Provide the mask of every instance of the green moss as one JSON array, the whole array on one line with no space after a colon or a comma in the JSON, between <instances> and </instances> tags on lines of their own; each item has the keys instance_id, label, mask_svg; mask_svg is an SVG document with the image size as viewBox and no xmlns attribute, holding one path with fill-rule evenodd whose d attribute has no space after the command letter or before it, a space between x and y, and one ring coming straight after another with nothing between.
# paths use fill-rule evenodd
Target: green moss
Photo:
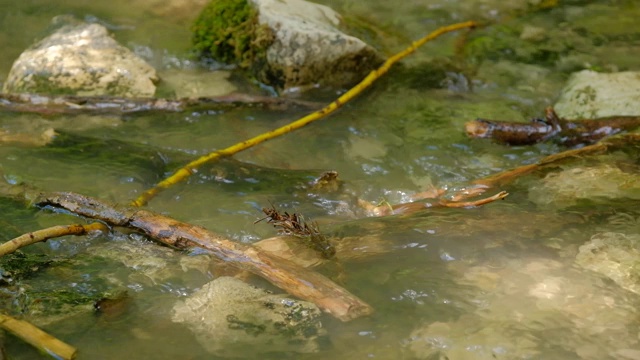
<instances>
[{"instance_id":1,"label":"green moss","mask_svg":"<svg viewBox=\"0 0 640 360\"><path fill-rule=\"evenodd\" d=\"M11 284L34 275L38 271L51 265L54 261L47 256L42 254L30 254L17 251L17 252L4 256L0 260L0 285Z\"/></svg>"},{"instance_id":2,"label":"green moss","mask_svg":"<svg viewBox=\"0 0 640 360\"><path fill-rule=\"evenodd\" d=\"M54 75L46 72L34 73L29 80L23 79L14 83L12 83L8 90L15 93L33 93L38 94L61 95L75 95L79 89L64 86L60 83L55 81Z\"/></svg>"},{"instance_id":3,"label":"green moss","mask_svg":"<svg viewBox=\"0 0 640 360\"><path fill-rule=\"evenodd\" d=\"M264 61L266 54L266 49L272 44L274 37L272 32L267 26L259 25L257 11L250 6L246 0L214 0L203 10L193 25L193 45L202 57L209 57L221 62L238 65L243 68L248 68L254 63Z\"/></svg>"}]
</instances>

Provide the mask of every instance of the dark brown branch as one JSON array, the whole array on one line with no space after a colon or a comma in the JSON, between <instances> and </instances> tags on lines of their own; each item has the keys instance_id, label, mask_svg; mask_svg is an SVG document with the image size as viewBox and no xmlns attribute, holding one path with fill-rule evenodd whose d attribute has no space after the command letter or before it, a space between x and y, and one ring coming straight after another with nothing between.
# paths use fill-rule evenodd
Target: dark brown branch
<instances>
[{"instance_id":1,"label":"dark brown branch","mask_svg":"<svg viewBox=\"0 0 640 360\"><path fill-rule=\"evenodd\" d=\"M266 253L252 246L234 242L200 227L181 222L172 218L147 211L128 208L116 209L96 199L73 193L56 193L42 195L34 202L40 206L49 206L64 209L79 215L103 221L114 226L125 226L145 234L159 242L178 249L197 247L207 250L216 257L232 265L260 276L287 292L304 300L314 302L319 308L343 321L347 321L372 313L373 309L361 300L322 275L299 266L294 263Z\"/></svg>"},{"instance_id":2,"label":"dark brown branch","mask_svg":"<svg viewBox=\"0 0 640 360\"><path fill-rule=\"evenodd\" d=\"M14 252L20 248L39 242L45 241L49 239L69 235L83 235L93 231L106 231L107 229L105 225L100 223L94 223L86 225L79 224L69 225L55 226L27 233L4 243L0 244L0 257Z\"/></svg>"},{"instance_id":3,"label":"dark brown branch","mask_svg":"<svg viewBox=\"0 0 640 360\"><path fill-rule=\"evenodd\" d=\"M19 112L26 112L46 114L76 114L83 113L106 114L121 114L145 112L174 112L216 110L222 110L244 106L256 106L268 109L281 110L293 107L309 108L314 109L320 106L315 103L292 99L261 96L236 93L217 97L185 98L179 99L143 98L125 98L101 96L74 96L68 95L60 96L29 94L0 94L0 110Z\"/></svg>"},{"instance_id":4,"label":"dark brown branch","mask_svg":"<svg viewBox=\"0 0 640 360\"><path fill-rule=\"evenodd\" d=\"M533 119L530 123L498 121L479 119L469 122L465 126L466 133L472 138L489 138L501 143L512 145L528 145L552 139L564 145L571 146L582 144L590 144L598 141L608 136L640 127L640 117L628 116L620 116L595 119L588 119L568 120L559 118L550 106L545 112L545 119Z\"/></svg>"}]
</instances>

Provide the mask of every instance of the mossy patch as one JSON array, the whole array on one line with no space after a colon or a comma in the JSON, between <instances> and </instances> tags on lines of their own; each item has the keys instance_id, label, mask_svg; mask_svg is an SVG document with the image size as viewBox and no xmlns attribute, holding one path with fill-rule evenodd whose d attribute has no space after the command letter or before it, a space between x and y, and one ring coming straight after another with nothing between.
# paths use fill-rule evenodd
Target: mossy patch
<instances>
[{"instance_id":1,"label":"mossy patch","mask_svg":"<svg viewBox=\"0 0 640 360\"><path fill-rule=\"evenodd\" d=\"M274 42L274 34L267 26L258 24L258 12L245 0L214 0L204 9L193 25L193 45L202 57L209 57L221 62L229 64L236 64L242 68L247 69L253 64L265 61L267 48Z\"/></svg>"}]
</instances>

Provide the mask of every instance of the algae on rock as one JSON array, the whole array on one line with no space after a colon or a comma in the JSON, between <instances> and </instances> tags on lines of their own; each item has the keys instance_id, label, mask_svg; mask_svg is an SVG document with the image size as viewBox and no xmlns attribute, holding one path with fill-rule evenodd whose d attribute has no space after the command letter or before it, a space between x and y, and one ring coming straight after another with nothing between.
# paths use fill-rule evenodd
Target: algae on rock
<instances>
[{"instance_id":1,"label":"algae on rock","mask_svg":"<svg viewBox=\"0 0 640 360\"><path fill-rule=\"evenodd\" d=\"M236 64L242 68L249 68L253 62L264 61L266 49L273 41L273 35L270 29L265 26L259 25L257 11L251 7L247 0L214 0L205 7L195 22L193 28L193 46L202 56L211 57L219 61L230 64Z\"/></svg>"},{"instance_id":2,"label":"algae on rock","mask_svg":"<svg viewBox=\"0 0 640 360\"><path fill-rule=\"evenodd\" d=\"M309 88L317 85L343 87L353 85L362 79L381 63L382 59L375 49L356 37L350 36L338 30L342 22L340 15L328 7L302 0L215 0L203 11L193 27L195 49L205 58L210 57L220 62L238 65L241 69L249 70L256 79L279 90L295 88Z\"/></svg>"}]
</instances>

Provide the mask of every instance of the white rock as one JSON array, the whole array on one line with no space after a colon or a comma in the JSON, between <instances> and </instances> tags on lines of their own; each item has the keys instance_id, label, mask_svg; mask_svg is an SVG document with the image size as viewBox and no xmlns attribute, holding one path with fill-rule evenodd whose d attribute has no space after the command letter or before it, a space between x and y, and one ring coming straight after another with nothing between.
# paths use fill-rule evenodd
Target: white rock
<instances>
[{"instance_id":1,"label":"white rock","mask_svg":"<svg viewBox=\"0 0 640 360\"><path fill-rule=\"evenodd\" d=\"M149 97L154 95L157 78L155 69L110 37L106 28L98 24L82 24L65 25L51 35L40 41L21 54L13 65L3 89L6 93L48 93L84 95L107 95L137 97Z\"/></svg>"},{"instance_id":2,"label":"white rock","mask_svg":"<svg viewBox=\"0 0 640 360\"><path fill-rule=\"evenodd\" d=\"M261 352L293 351L305 353L318 351L317 337L323 333L319 319L320 311L313 303L290 299L283 295L274 295L262 289L253 287L237 279L229 277L220 277L208 283L184 301L174 305L172 321L183 323L192 330L198 340L206 350L218 356L237 356L242 357Z\"/></svg>"},{"instance_id":3,"label":"white rock","mask_svg":"<svg viewBox=\"0 0 640 360\"><path fill-rule=\"evenodd\" d=\"M303 87L317 84L333 86L347 86L358 82L380 63L381 59L374 49L359 39L342 33L338 28L341 21L341 16L328 7L301 0L250 0L259 13L259 23L267 25L275 34L275 41L267 50L267 67L258 73L258 77L263 81L281 88Z\"/></svg>"},{"instance_id":4,"label":"white rock","mask_svg":"<svg viewBox=\"0 0 640 360\"><path fill-rule=\"evenodd\" d=\"M640 116L640 72L597 73L593 71L585 70L573 74L568 81L559 100L554 107L559 116L568 119L576 119L581 118L586 119L613 116Z\"/></svg>"}]
</instances>

